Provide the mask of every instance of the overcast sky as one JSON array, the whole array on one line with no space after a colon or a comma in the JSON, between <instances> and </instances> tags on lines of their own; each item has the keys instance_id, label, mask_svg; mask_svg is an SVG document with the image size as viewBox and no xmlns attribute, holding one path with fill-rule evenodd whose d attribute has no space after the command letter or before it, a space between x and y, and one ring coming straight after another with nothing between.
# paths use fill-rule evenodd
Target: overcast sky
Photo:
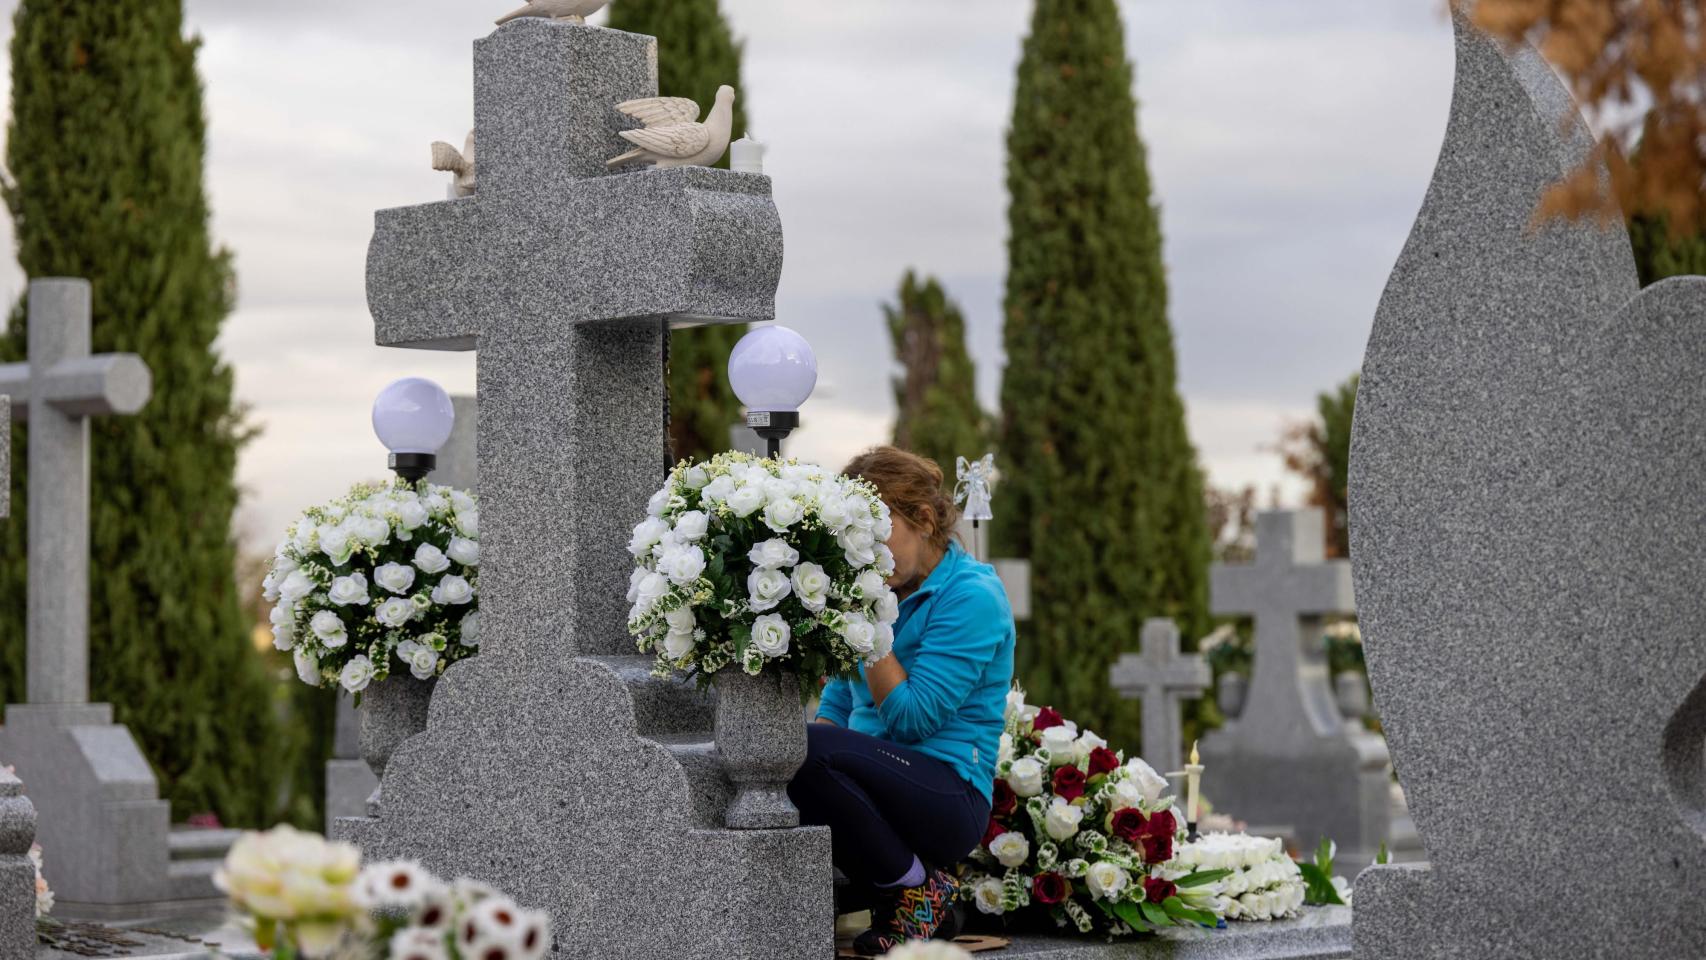
<instances>
[{"instance_id":1,"label":"overcast sky","mask_svg":"<svg viewBox=\"0 0 1706 960\"><path fill-rule=\"evenodd\" d=\"M1307 416L1315 394L1357 369L1379 294L1421 201L1442 135L1452 76L1450 31L1435 0L1131 0L1121 3L1163 231L1181 379L1193 439L1215 485L1289 485L1270 447L1285 421ZM236 252L241 300L219 343L263 433L243 454L241 532L255 542L273 540L299 509L382 472L384 453L367 424L372 394L397 375L431 375L454 392L473 390L473 356L375 348L364 296L364 260L375 209L443 198L446 176L429 170L427 145L437 138L460 144L472 118L470 44L517 0L414 0L406 5L315 0L187 0L189 27L205 38L200 62L210 123L208 174L216 237ZM983 401L994 408L1001 367L999 305L1005 262L1004 131L1030 0L722 0L746 47L744 95L754 135L767 142L788 249L778 319L807 335L819 353L823 376L792 451L834 465L889 433L892 360L878 310L908 266L939 275L966 312ZM9 258L0 268L0 294L14 298L24 280Z\"/></svg>"}]
</instances>

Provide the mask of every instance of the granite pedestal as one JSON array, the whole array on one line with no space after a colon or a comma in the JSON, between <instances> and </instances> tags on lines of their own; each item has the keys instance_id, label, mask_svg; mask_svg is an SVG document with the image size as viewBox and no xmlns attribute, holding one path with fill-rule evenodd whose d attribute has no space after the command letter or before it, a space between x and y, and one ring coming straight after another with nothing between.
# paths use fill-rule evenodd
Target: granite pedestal
<instances>
[{"instance_id":1,"label":"granite pedestal","mask_svg":"<svg viewBox=\"0 0 1706 960\"><path fill-rule=\"evenodd\" d=\"M1364 642L1375 702L1431 866L1371 868L1356 883L1355 945L1358 958L1699 957L1706 939L1700 891L1706 888L1706 649L1699 632L1706 619L1706 552L1699 535L1706 478L1706 278L1673 278L1641 291L1622 222L1533 222L1543 192L1588 158L1593 139L1555 75L1531 48L1507 49L1458 20L1456 91L1433 183L1382 299L1364 363L1350 458L1350 526Z\"/></svg>"}]
</instances>

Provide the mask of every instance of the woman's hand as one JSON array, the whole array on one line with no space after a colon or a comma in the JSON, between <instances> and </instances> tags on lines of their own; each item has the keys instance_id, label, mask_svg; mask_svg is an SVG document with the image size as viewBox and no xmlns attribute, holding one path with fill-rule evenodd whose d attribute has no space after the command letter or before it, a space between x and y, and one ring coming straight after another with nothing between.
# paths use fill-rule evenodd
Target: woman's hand
<instances>
[{"instance_id":1,"label":"woman's hand","mask_svg":"<svg viewBox=\"0 0 1706 960\"><path fill-rule=\"evenodd\" d=\"M908 674L892 652L875 664L867 666L864 672L865 680L875 706L880 706L889 694L898 686L908 678Z\"/></svg>"}]
</instances>

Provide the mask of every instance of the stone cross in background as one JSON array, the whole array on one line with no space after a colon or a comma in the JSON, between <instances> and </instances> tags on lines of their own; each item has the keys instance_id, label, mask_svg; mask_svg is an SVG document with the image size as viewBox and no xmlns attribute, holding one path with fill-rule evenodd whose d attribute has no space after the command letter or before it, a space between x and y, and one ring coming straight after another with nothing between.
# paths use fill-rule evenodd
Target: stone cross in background
<instances>
[{"instance_id":1,"label":"stone cross in background","mask_svg":"<svg viewBox=\"0 0 1706 960\"><path fill-rule=\"evenodd\" d=\"M1199 654L1181 654L1179 629L1171 619L1151 618L1142 625L1140 653L1121 655L1109 670L1111 686L1124 698L1142 698L1142 758L1162 773L1183 769L1183 740L1180 711L1183 699L1200 697L1211 683L1211 670Z\"/></svg>"},{"instance_id":2,"label":"stone cross in background","mask_svg":"<svg viewBox=\"0 0 1706 960\"><path fill-rule=\"evenodd\" d=\"M325 818L328 825L340 818L365 816L368 801L379 783L361 755L359 742L361 715L352 698L340 690L337 694L336 721L333 758L327 761L326 776ZM452 396L455 418L452 434L437 456L437 465L427 479L431 482L477 493L477 467L476 448L478 417L477 400L471 396Z\"/></svg>"},{"instance_id":3,"label":"stone cross in background","mask_svg":"<svg viewBox=\"0 0 1706 960\"><path fill-rule=\"evenodd\" d=\"M800 956L832 953L829 833L822 829L720 830L729 787L710 736L711 705L689 685L652 676L626 631L629 532L660 483L665 452L663 340L672 322L753 322L772 318L782 259L781 223L766 176L695 167L607 175L604 160L623 151L621 102L657 94L657 42L648 36L545 19L519 18L474 43L475 113L480 140L479 185L473 197L380 211L368 260L368 296L380 345L478 351L482 652L450 668L436 685L427 732L403 743L386 767L380 816L339 820L332 831L359 844L370 859L415 858L437 872L481 879L549 912L566 956Z\"/></svg>"},{"instance_id":4,"label":"stone cross in background","mask_svg":"<svg viewBox=\"0 0 1706 960\"><path fill-rule=\"evenodd\" d=\"M1254 617L1254 670L1242 710L1222 728L1203 737L1204 792L1219 812L1291 835L1302 847L1311 848L1324 836L1337 841L1344 864L1366 865L1389 836L1391 795L1385 742L1343 717L1328 677L1323 630L1324 617L1355 613L1350 564L1344 560L1326 561L1320 510L1271 511L1258 514L1255 562L1242 565L1216 565L1211 572L1211 603L1214 614Z\"/></svg>"},{"instance_id":5,"label":"stone cross in background","mask_svg":"<svg viewBox=\"0 0 1706 960\"><path fill-rule=\"evenodd\" d=\"M1513 49L1456 19L1456 83L1444 144L1424 203L1379 305L1364 362L1350 457L1350 526L1366 658L1376 704L1430 864L1371 868L1357 880L1354 920L1356 957L1369 960L1592 956L1635 959L1701 956L1706 930L1699 894L1706 883L1706 647L1699 632L1706 621L1706 555L1698 536L1706 479L1706 278L1678 276L1641 289L1622 217L1535 222L1535 211L1558 180L1596 156L1596 139L1547 62L1526 44Z\"/></svg>"}]
</instances>

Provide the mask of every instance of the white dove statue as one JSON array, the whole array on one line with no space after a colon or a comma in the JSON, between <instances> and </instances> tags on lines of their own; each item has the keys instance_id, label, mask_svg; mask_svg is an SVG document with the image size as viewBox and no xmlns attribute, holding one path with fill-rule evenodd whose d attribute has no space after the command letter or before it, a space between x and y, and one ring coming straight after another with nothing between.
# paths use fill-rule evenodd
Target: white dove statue
<instances>
[{"instance_id":1,"label":"white dove statue","mask_svg":"<svg viewBox=\"0 0 1706 960\"><path fill-rule=\"evenodd\" d=\"M513 20L528 17L562 19L577 23L584 23L587 16L597 12L607 5L608 0L529 0L524 6L499 18L495 23L502 25Z\"/></svg>"},{"instance_id":2,"label":"white dove statue","mask_svg":"<svg viewBox=\"0 0 1706 960\"><path fill-rule=\"evenodd\" d=\"M475 146L475 131L469 130L463 150L459 151L447 142L437 141L431 144L432 166L434 170L454 173L453 190L456 197L465 197L474 194L476 189Z\"/></svg>"},{"instance_id":3,"label":"white dove statue","mask_svg":"<svg viewBox=\"0 0 1706 960\"><path fill-rule=\"evenodd\" d=\"M714 105L705 121L698 123L699 106L688 98L663 97L632 100L616 105L619 111L646 124L642 129L620 131L622 137L635 145L635 149L611 159L607 165L612 168L631 163L649 163L661 168L696 165L709 166L716 163L728 148L732 134L733 108L737 91L725 84L719 88Z\"/></svg>"}]
</instances>

